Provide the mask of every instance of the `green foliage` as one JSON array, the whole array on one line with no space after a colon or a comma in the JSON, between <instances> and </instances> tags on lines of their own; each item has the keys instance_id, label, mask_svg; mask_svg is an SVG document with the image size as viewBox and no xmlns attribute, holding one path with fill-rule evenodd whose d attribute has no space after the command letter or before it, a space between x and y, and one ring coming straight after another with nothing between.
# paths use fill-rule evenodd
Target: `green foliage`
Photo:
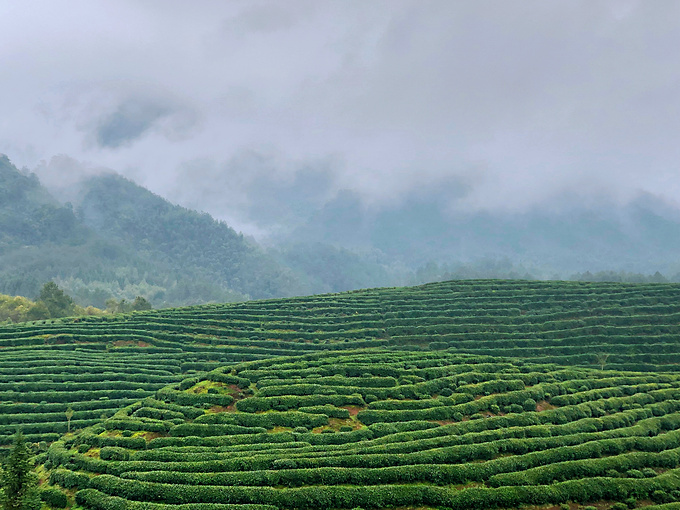
<instances>
[{"instance_id":1,"label":"green foliage","mask_svg":"<svg viewBox=\"0 0 680 510\"><path fill-rule=\"evenodd\" d=\"M63 306L55 308L54 299L51 311L42 299L35 302L20 296L8 296L0 294L0 321L5 321L10 323L42 320L61 317L67 315L103 315L103 311L91 306L84 308L74 304L70 297L64 294L53 282L49 282L45 287L58 289L56 301L61 301Z\"/></svg>"},{"instance_id":2,"label":"green foliage","mask_svg":"<svg viewBox=\"0 0 680 510\"><path fill-rule=\"evenodd\" d=\"M127 313L135 311L146 311L152 309L152 305L148 300L141 296L137 296L134 301L130 302L123 298L118 301L112 297L105 302L106 310L110 313Z\"/></svg>"},{"instance_id":3,"label":"green foliage","mask_svg":"<svg viewBox=\"0 0 680 510\"><path fill-rule=\"evenodd\" d=\"M100 458L103 460L109 460L120 461L129 460L130 454L128 450L124 448L112 446L106 446L101 448L100 453Z\"/></svg>"},{"instance_id":4,"label":"green foliage","mask_svg":"<svg viewBox=\"0 0 680 510\"><path fill-rule=\"evenodd\" d=\"M305 287L272 257L226 225L208 216L173 205L129 181L114 175L97 176L84 184L75 209L71 204L61 205L41 186L36 176L17 170L4 155L0 155L0 292L14 295L35 296L43 282L55 279L81 304L102 307L107 299L126 300L126 305L138 295L164 306L202 302L243 300L246 296L267 297L304 294ZM69 316L68 310L54 306L60 316Z\"/></svg>"},{"instance_id":5,"label":"green foliage","mask_svg":"<svg viewBox=\"0 0 680 510\"><path fill-rule=\"evenodd\" d=\"M207 393L187 394L206 384L234 384L247 378L255 395L237 401L244 409L206 412L189 420L182 406L149 398L127 407L103 424L108 430L124 421L149 432L163 419L175 422L167 437L159 437L132 449L102 449L98 460L58 443L50 448L49 459L55 465L99 475L81 482L84 486L123 500L109 500L113 505L128 500L170 505L227 504L272 504L286 508L379 508L393 506L439 506L458 508L517 507L523 505L559 505L571 500L583 505L605 499L621 502L630 497L669 501L680 488L680 478L675 471L680 465L680 378L675 375L637 374L566 369L524 362L515 364L495 358L441 352L397 350L328 351L235 364L197 377L186 383L186 391L170 390L170 395L183 393L202 398L218 396ZM367 384L370 389L419 395L418 400L381 397L355 416L348 410L366 405L353 402L347 410L330 404L305 405L310 398L354 398L351 392L374 371L378 380L395 367L401 373L395 386ZM414 413L432 413L444 409L477 413L479 419L440 423L413 419ZM549 396L579 397L554 409L537 410L538 402ZM489 416L485 410L508 405L519 405L520 413ZM449 397L432 398L444 382L456 391ZM618 476L637 469L640 479ZM366 424L380 415L394 421ZM264 432L274 427L284 427L291 432ZM306 381L313 381L314 392L308 395ZM83 435L80 441L91 445L91 435ZM671 470L658 476L658 468Z\"/></svg>"},{"instance_id":6,"label":"green foliage","mask_svg":"<svg viewBox=\"0 0 680 510\"><path fill-rule=\"evenodd\" d=\"M47 308L52 318L69 316L75 314L75 304L72 298L66 294L52 280L44 284L40 292L39 299Z\"/></svg>"},{"instance_id":7,"label":"green foliage","mask_svg":"<svg viewBox=\"0 0 680 510\"><path fill-rule=\"evenodd\" d=\"M63 491L56 488L50 487L42 488L39 493L41 500L45 502L49 506L53 508L66 508L68 504L68 500L66 495Z\"/></svg>"},{"instance_id":8,"label":"green foliage","mask_svg":"<svg viewBox=\"0 0 680 510\"><path fill-rule=\"evenodd\" d=\"M157 275L160 268L165 269L165 278L176 272L185 276L175 289L167 289L165 298L171 293L175 302L185 302L192 297L196 300L206 299L215 282L224 289L230 289L236 293L260 298L287 295L300 290L295 281L277 262L225 224L203 214L173 205L128 180L116 175L103 175L86 182L78 212L85 224L99 234L130 248L142 247L156 266L150 273ZM208 292L201 294L204 286Z\"/></svg>"},{"instance_id":9,"label":"green foliage","mask_svg":"<svg viewBox=\"0 0 680 510\"><path fill-rule=\"evenodd\" d=\"M33 466L31 460L31 455L22 433L18 432L15 437L12 447L0 473L0 487L2 491L2 501L4 510L27 510L40 508L40 501L36 495L37 477L33 471Z\"/></svg>"},{"instance_id":10,"label":"green foliage","mask_svg":"<svg viewBox=\"0 0 680 510\"><path fill-rule=\"evenodd\" d=\"M86 474L80 473L65 469L54 469L50 474L49 482L52 484L58 485L67 489L84 489L89 487L90 483L90 478Z\"/></svg>"},{"instance_id":11,"label":"green foliage","mask_svg":"<svg viewBox=\"0 0 680 510\"><path fill-rule=\"evenodd\" d=\"M34 302L26 298L19 296L13 297L0 294L0 322L4 321L15 322L22 322L30 320L36 320L49 318L51 314L43 302Z\"/></svg>"}]
</instances>

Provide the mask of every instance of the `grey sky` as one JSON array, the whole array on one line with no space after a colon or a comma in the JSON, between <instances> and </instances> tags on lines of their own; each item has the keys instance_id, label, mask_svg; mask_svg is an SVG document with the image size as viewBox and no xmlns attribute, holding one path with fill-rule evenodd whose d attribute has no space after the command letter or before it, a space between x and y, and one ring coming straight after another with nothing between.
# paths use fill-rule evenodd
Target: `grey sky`
<instances>
[{"instance_id":1,"label":"grey sky","mask_svg":"<svg viewBox=\"0 0 680 510\"><path fill-rule=\"evenodd\" d=\"M454 182L468 191L453 207L516 209L549 202L558 194L573 192L593 197L603 193L625 201L641 189L680 201L680 1L583 0L519 1L383 0L329 1L307 0L249 1L0 1L0 149L18 165L33 168L63 153L91 168L110 167L165 196L229 220L239 228L256 232L274 218L323 202L340 189L356 189L369 204L393 202L414 186ZM43 175L71 168L64 161L38 167ZM297 194L295 201L275 202L284 193Z\"/></svg>"}]
</instances>

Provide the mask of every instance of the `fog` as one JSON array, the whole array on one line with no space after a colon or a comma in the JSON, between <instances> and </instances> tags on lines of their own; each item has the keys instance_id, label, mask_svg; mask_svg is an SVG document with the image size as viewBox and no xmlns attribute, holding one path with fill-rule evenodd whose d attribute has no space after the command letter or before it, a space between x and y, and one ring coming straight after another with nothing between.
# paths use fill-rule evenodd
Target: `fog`
<instances>
[{"instance_id":1,"label":"fog","mask_svg":"<svg viewBox=\"0 0 680 510\"><path fill-rule=\"evenodd\" d=\"M382 209L436 192L436 200L452 211L522 212L570 201L626 203L647 192L674 203L680 196L680 52L680 4L676 1L469 1L430 0L181 2L177 1L62 1L0 2L0 151L69 195L78 178L108 167L176 202L208 212L261 239L302 220L348 190L367 208Z\"/></svg>"}]
</instances>

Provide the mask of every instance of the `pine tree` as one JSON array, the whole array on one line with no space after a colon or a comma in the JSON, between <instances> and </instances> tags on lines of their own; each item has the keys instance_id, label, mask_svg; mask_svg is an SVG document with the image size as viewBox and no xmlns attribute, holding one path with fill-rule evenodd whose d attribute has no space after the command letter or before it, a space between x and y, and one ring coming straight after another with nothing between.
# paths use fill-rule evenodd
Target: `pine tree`
<instances>
[{"instance_id":1,"label":"pine tree","mask_svg":"<svg viewBox=\"0 0 680 510\"><path fill-rule=\"evenodd\" d=\"M15 437L13 445L0 476L0 486L4 492L3 503L3 510L24 510L33 506L32 501L35 495L35 488L37 484L37 478L32 469L31 455L21 432L18 432Z\"/></svg>"},{"instance_id":2,"label":"pine tree","mask_svg":"<svg viewBox=\"0 0 680 510\"><path fill-rule=\"evenodd\" d=\"M69 296L52 281L45 283L40 293L39 302L42 302L47 308L52 318L62 317L74 314L75 310L75 304L70 296Z\"/></svg>"}]
</instances>

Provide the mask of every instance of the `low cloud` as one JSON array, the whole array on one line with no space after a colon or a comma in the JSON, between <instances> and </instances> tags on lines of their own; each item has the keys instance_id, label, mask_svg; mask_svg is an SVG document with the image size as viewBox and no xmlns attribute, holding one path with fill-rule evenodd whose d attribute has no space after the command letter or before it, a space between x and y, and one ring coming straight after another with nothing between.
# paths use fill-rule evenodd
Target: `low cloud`
<instances>
[{"instance_id":1,"label":"low cloud","mask_svg":"<svg viewBox=\"0 0 680 510\"><path fill-rule=\"evenodd\" d=\"M182 164L175 178L163 190L164 195L187 207L208 211L239 229L260 235L273 234L281 230L289 231L324 205L338 191L336 176L343 164L332 157L317 160L297 161L286 159L280 152L261 150L242 150L225 162L216 162L209 160L195 160ZM194 184L185 186L190 181Z\"/></svg>"},{"instance_id":2,"label":"low cloud","mask_svg":"<svg viewBox=\"0 0 680 510\"><path fill-rule=\"evenodd\" d=\"M680 34L676 28L680 4L673 0L553 0L453 2L446 0L391 0L332 2L262 0L202 3L198 8L178 2L63 3L53 0L0 8L0 112L0 149L18 165L31 168L59 153L113 169L160 194L257 231L269 222L287 222L330 200L342 189L354 190L365 205L387 208L416 189L451 189L454 209L520 211L550 204L565 194L629 201L643 191L680 198L680 88Z\"/></svg>"},{"instance_id":3,"label":"low cloud","mask_svg":"<svg viewBox=\"0 0 680 510\"><path fill-rule=\"evenodd\" d=\"M172 110L167 106L152 100L148 101L136 99L131 99L120 104L115 111L109 114L99 121L96 127L96 141L102 148L117 148L123 145L130 144L141 137L156 125L161 119L170 115Z\"/></svg>"}]
</instances>

